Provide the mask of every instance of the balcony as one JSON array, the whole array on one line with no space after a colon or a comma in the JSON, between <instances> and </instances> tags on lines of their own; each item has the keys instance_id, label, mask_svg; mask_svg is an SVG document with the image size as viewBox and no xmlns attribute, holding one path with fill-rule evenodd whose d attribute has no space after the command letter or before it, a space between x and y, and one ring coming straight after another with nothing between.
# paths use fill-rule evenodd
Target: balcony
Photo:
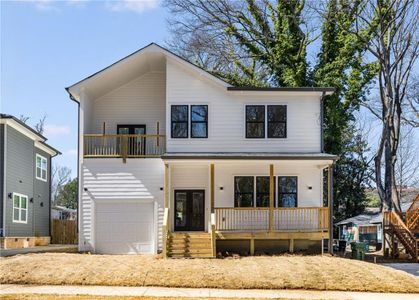
<instances>
[{"instance_id":1,"label":"balcony","mask_svg":"<svg viewBox=\"0 0 419 300\"><path fill-rule=\"evenodd\" d=\"M166 140L165 135L129 134L85 134L84 139L83 158L121 158L125 160L127 158L153 158L160 157L166 151Z\"/></svg>"},{"instance_id":2,"label":"balcony","mask_svg":"<svg viewBox=\"0 0 419 300\"><path fill-rule=\"evenodd\" d=\"M299 207L297 208L274 208L272 216L272 231L287 232L320 232L329 230L329 208L325 207ZM238 231L245 232L270 231L270 210L267 206L266 208L215 208L215 218L216 216L215 226L217 231L228 232Z\"/></svg>"}]
</instances>

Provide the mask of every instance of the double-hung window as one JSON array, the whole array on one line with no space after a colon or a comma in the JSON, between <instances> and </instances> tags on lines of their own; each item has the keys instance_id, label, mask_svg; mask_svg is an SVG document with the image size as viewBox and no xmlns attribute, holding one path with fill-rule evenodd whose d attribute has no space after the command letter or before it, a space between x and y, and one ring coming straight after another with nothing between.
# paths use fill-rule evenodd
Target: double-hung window
<instances>
[{"instance_id":1,"label":"double-hung window","mask_svg":"<svg viewBox=\"0 0 419 300\"><path fill-rule=\"evenodd\" d=\"M254 205L254 177L252 176L238 176L234 177L234 199L235 207L253 207Z\"/></svg>"},{"instance_id":2,"label":"double-hung window","mask_svg":"<svg viewBox=\"0 0 419 300\"><path fill-rule=\"evenodd\" d=\"M38 154L36 154L36 178L43 181L47 181L47 158L44 157Z\"/></svg>"},{"instance_id":3,"label":"double-hung window","mask_svg":"<svg viewBox=\"0 0 419 300\"><path fill-rule=\"evenodd\" d=\"M265 106L263 105L247 105L246 108L246 138L264 138L265 136Z\"/></svg>"},{"instance_id":4,"label":"double-hung window","mask_svg":"<svg viewBox=\"0 0 419 300\"><path fill-rule=\"evenodd\" d=\"M269 207L270 201L270 177L268 176L257 176L256 179L256 207ZM274 196L275 194L275 178L274 180Z\"/></svg>"},{"instance_id":5,"label":"double-hung window","mask_svg":"<svg viewBox=\"0 0 419 300\"><path fill-rule=\"evenodd\" d=\"M188 138L188 105L172 105L171 108L171 137L174 138Z\"/></svg>"},{"instance_id":6,"label":"double-hung window","mask_svg":"<svg viewBox=\"0 0 419 300\"><path fill-rule=\"evenodd\" d=\"M298 181L296 176L282 176L278 178L279 191L278 196L278 206L281 207L297 207L298 203L297 198L297 191Z\"/></svg>"},{"instance_id":7,"label":"double-hung window","mask_svg":"<svg viewBox=\"0 0 419 300\"><path fill-rule=\"evenodd\" d=\"M286 105L268 105L267 108L267 126L268 138L286 138L286 120L287 114Z\"/></svg>"},{"instance_id":8,"label":"double-hung window","mask_svg":"<svg viewBox=\"0 0 419 300\"><path fill-rule=\"evenodd\" d=\"M16 193L13 193L13 222L16 223L27 223L28 197L25 195L20 194Z\"/></svg>"},{"instance_id":9,"label":"double-hung window","mask_svg":"<svg viewBox=\"0 0 419 300\"><path fill-rule=\"evenodd\" d=\"M207 138L208 136L208 105L191 105L191 138Z\"/></svg>"}]
</instances>

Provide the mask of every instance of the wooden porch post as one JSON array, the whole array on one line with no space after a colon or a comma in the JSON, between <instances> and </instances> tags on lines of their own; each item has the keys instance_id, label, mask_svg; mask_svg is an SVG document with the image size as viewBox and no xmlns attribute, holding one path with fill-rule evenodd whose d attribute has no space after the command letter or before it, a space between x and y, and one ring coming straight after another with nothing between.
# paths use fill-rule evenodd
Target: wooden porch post
<instances>
[{"instance_id":1,"label":"wooden porch post","mask_svg":"<svg viewBox=\"0 0 419 300\"><path fill-rule=\"evenodd\" d=\"M331 254L333 254L333 164L330 164L328 168L328 198L329 218L329 244L328 246L330 255Z\"/></svg>"},{"instance_id":2,"label":"wooden porch post","mask_svg":"<svg viewBox=\"0 0 419 300\"><path fill-rule=\"evenodd\" d=\"M269 203L269 231L272 231L274 227L273 224L274 226L274 165L272 164L270 164L270 184Z\"/></svg>"},{"instance_id":3,"label":"wooden porch post","mask_svg":"<svg viewBox=\"0 0 419 300\"><path fill-rule=\"evenodd\" d=\"M215 209L214 210L215 202L215 179L214 164L210 164L210 212L213 213L214 213Z\"/></svg>"},{"instance_id":4,"label":"wooden porch post","mask_svg":"<svg viewBox=\"0 0 419 300\"><path fill-rule=\"evenodd\" d=\"M169 171L169 166L166 162L165 164L164 173L164 208L169 208Z\"/></svg>"}]
</instances>

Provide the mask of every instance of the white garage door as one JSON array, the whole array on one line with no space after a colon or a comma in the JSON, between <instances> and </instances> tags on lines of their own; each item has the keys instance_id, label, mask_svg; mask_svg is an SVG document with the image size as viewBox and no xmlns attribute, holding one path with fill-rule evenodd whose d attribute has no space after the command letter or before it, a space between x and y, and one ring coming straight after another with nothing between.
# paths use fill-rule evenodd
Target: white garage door
<instances>
[{"instance_id":1,"label":"white garage door","mask_svg":"<svg viewBox=\"0 0 419 300\"><path fill-rule=\"evenodd\" d=\"M154 252L155 225L154 218L154 203L132 203L122 202L114 203L97 203L95 206L95 234L96 238L95 249L96 253L107 254L127 254L150 253Z\"/></svg>"}]
</instances>

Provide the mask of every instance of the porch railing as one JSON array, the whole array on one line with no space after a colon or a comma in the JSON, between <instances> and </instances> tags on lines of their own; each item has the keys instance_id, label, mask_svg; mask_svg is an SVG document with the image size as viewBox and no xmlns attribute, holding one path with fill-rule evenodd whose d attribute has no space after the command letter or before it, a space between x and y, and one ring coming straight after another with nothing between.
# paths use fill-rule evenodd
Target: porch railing
<instances>
[{"instance_id":1,"label":"porch railing","mask_svg":"<svg viewBox=\"0 0 419 300\"><path fill-rule=\"evenodd\" d=\"M329 212L327 207L304 207L299 208L275 208L273 217L273 230L278 231L320 231L327 230L329 226ZM269 208L215 208L216 216L216 229L219 231L269 231Z\"/></svg>"},{"instance_id":2,"label":"porch railing","mask_svg":"<svg viewBox=\"0 0 419 300\"><path fill-rule=\"evenodd\" d=\"M84 134L84 149L83 153L85 158L102 157L107 157L112 158L116 157L126 158L159 157L164 153L166 148L165 135L151 135L141 134L137 135L123 134Z\"/></svg>"}]
</instances>

